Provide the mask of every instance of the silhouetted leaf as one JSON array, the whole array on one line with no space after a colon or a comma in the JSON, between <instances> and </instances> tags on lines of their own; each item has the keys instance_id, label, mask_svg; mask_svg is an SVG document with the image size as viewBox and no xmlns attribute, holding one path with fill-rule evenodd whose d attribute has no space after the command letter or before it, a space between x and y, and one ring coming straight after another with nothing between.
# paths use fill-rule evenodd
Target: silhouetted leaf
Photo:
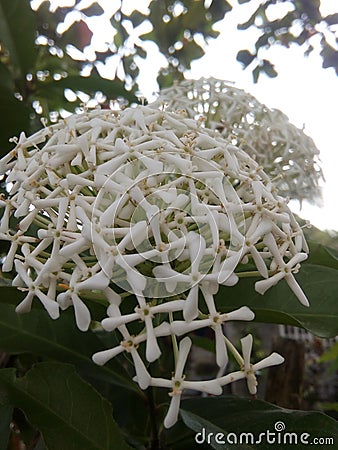
<instances>
[{"instance_id":1,"label":"silhouetted leaf","mask_svg":"<svg viewBox=\"0 0 338 450\"><path fill-rule=\"evenodd\" d=\"M246 67L255 59L255 55L251 54L248 50L242 50L238 52L236 59L244 65L244 67Z\"/></svg>"},{"instance_id":2,"label":"silhouetted leaf","mask_svg":"<svg viewBox=\"0 0 338 450\"><path fill-rule=\"evenodd\" d=\"M97 2L93 2L89 7L82 9L81 10L85 15L89 17L102 15L104 12L103 8Z\"/></svg>"},{"instance_id":3,"label":"silhouetted leaf","mask_svg":"<svg viewBox=\"0 0 338 450\"><path fill-rule=\"evenodd\" d=\"M337 442L338 436L338 429L336 421L322 413L284 409L263 401L241 398L233 396L202 398L183 400L181 404L181 415L184 423L195 433L186 438L186 448L193 449L201 448L201 444L209 444L207 448L222 449L245 449L270 450L273 439L275 448L303 448L304 440L310 445L316 437L323 437L332 438L332 442ZM277 442L283 446L276 446ZM268 431L271 435L268 440ZM216 433L220 433L216 438Z\"/></svg>"},{"instance_id":4,"label":"silhouetted leaf","mask_svg":"<svg viewBox=\"0 0 338 450\"><path fill-rule=\"evenodd\" d=\"M253 75L253 79L254 83L257 83L261 70L261 68L258 64L253 71L252 73Z\"/></svg>"},{"instance_id":5,"label":"silhouetted leaf","mask_svg":"<svg viewBox=\"0 0 338 450\"><path fill-rule=\"evenodd\" d=\"M261 68L269 77L273 78L277 76L278 74L274 67L274 66L271 62L267 60L263 60L263 64Z\"/></svg>"}]
</instances>

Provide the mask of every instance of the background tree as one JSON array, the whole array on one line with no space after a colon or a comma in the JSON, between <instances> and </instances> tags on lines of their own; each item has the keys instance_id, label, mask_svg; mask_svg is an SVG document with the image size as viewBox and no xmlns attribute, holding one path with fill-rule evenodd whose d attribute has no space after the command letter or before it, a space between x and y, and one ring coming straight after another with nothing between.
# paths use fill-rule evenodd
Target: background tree
<instances>
[{"instance_id":1,"label":"background tree","mask_svg":"<svg viewBox=\"0 0 338 450\"><path fill-rule=\"evenodd\" d=\"M225 0L175 0L149 1L149 10L128 10L125 1L105 12L97 1L91 3L75 0L68 2L73 6L51 8L50 1L31 2L37 11L32 11L29 0L0 0L0 115L4 131L0 139L1 153L6 152L10 146L8 139L23 129L27 132L36 130L40 125L40 117L47 117L54 122L63 110L72 112L91 97L100 102L124 98L128 101L138 101L133 94L137 89L140 61L147 59L147 42L155 43L167 63L159 72L158 81L161 87L170 86L174 79L182 79L185 70L189 69L192 61L203 56L208 42L219 34L213 26L232 10L231 4ZM338 21L338 14L321 17L319 0L303 1L270 0L260 2L258 8L246 23L238 25L240 30L255 27L262 31L254 50L243 50L238 53L238 59L245 67L251 66L255 81L263 71L269 76L276 76L276 71L272 63L260 56L263 50L277 44L288 47L293 43L304 46L306 55L312 51L316 37L321 39L319 44L322 48L323 67L338 67L338 53L335 47L337 40L335 32ZM91 43L92 33L88 25L89 19L99 15L110 21L113 40L89 58L82 50ZM270 12L282 4L287 7L287 12L281 18L272 20ZM100 68L114 59L109 81L100 75ZM248 0L239 0L239 3L248 3ZM65 30L61 35L60 29Z\"/></svg>"}]
</instances>

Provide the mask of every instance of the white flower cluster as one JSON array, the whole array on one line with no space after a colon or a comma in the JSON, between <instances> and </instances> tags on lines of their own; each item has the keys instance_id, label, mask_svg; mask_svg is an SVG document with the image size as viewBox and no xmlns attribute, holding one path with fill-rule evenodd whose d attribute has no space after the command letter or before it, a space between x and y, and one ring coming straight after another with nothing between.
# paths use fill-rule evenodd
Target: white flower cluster
<instances>
[{"instance_id":1,"label":"white flower cluster","mask_svg":"<svg viewBox=\"0 0 338 450\"><path fill-rule=\"evenodd\" d=\"M108 314L102 321L102 328L108 332L116 331L122 338L119 346L92 355L96 363L101 364L126 351L133 361L138 383L142 390L150 386L162 386L170 389L171 403L164 423L167 428L176 422L182 392L187 388L218 395L224 385L241 378L246 378L250 393L256 393L256 371L267 366L281 363L284 359L276 353L256 364L250 364L252 335L242 338L242 356L224 335L223 324L231 320L251 321L255 315L246 305L232 312L219 311L215 297L220 285L233 286L244 276L262 276L254 287L261 294L284 278L303 305L309 304L294 276L308 250L301 230L283 199L274 193L272 184L260 165L245 152L212 130L202 127L200 121L149 107L142 106L121 111L96 110L67 118L28 137L22 133L13 150L0 161L1 173L6 176L9 194L0 201L3 212L0 224L0 238L11 243L3 267L3 271L17 271L12 284L28 294L15 310L22 313L30 311L34 299L38 299L53 319L58 318L61 311L73 305L77 327L85 332L92 321L88 305L91 299L105 299ZM239 363L239 371L206 381L188 381L182 373L191 345L190 337L184 337L176 348L175 339L202 328L211 328L215 336L216 363L222 370L227 364L229 350ZM172 338L176 362L173 376L166 379L151 377L151 364L161 356L161 339Z\"/></svg>"},{"instance_id":2,"label":"white flower cluster","mask_svg":"<svg viewBox=\"0 0 338 450\"><path fill-rule=\"evenodd\" d=\"M244 150L260 164L264 167L265 172L273 179L280 195L284 197L288 196L292 199L306 200L312 203L321 200L321 192L318 181L323 180L323 175L319 162L319 152L312 139L301 130L289 122L287 116L277 109L271 109L261 103L254 97L243 90L235 87L227 82L211 78L205 79L196 80L186 80L160 91L158 100L153 104L156 108L162 103L167 106L169 110L185 110L189 117L196 118L202 115L205 120L206 127L219 131L221 135L227 138L232 134L234 144Z\"/></svg>"}]
</instances>

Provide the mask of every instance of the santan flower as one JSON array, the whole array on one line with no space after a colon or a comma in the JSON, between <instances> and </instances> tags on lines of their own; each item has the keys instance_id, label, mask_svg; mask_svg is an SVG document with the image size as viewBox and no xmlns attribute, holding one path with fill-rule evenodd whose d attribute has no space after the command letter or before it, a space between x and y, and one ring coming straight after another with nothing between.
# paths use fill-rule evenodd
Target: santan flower
<instances>
[{"instance_id":1,"label":"santan flower","mask_svg":"<svg viewBox=\"0 0 338 450\"><path fill-rule=\"evenodd\" d=\"M188 388L216 395L221 394L223 384L242 377L247 377L250 392L254 393L254 371L267 363L251 366L248 360L251 344L242 339L243 357L240 372L211 380L189 381L182 373L191 348L191 339L187 336L180 341L173 376L166 379L151 377L152 363L161 357L160 341L168 336L176 343L176 337L203 328L211 328L214 333L217 365L223 369L227 365L228 352L237 353L224 334L223 323L230 320L253 320L254 313L245 305L235 311L224 313L214 299L220 285L229 288L238 283L242 274L263 277L256 284L256 291L263 293L283 277L304 306L308 302L292 274L307 255L307 247L301 231L284 200L275 194L272 183L260 165L245 152L215 131L201 127L201 122L151 107L136 107L121 111L95 110L72 116L27 137L22 133L14 149L0 161L1 174L5 175L9 193L0 202L3 213L0 224L0 238L10 242L10 249L3 265L3 271L18 271L12 283L27 294L17 308L17 312L29 312L34 301L40 301L52 319L57 319L64 309L74 307L76 325L85 332L91 324L90 302L94 297L107 304L107 314L102 319L102 329L119 337L120 345L96 353L92 359L99 365L122 353L129 355L135 369L135 379L142 390L150 386L162 386L170 389L171 402L165 422L167 428L177 421L181 393ZM283 360L275 355L268 364L279 364ZM209 311L207 316L200 312L205 308Z\"/></svg>"},{"instance_id":2,"label":"santan flower","mask_svg":"<svg viewBox=\"0 0 338 450\"><path fill-rule=\"evenodd\" d=\"M291 124L285 114L278 110L269 108L258 101L255 97L227 82L211 78L205 79L196 80L184 80L160 91L158 99L153 106L157 107L162 104L169 110L176 110L189 117L201 117L206 127L214 129L226 138L232 137L232 141L255 159L274 180L275 185L283 196L288 196L301 202L305 199L310 202L321 202L321 192L319 183L323 178L323 174L319 164L319 151L310 137L306 135L304 131Z\"/></svg>"}]
</instances>

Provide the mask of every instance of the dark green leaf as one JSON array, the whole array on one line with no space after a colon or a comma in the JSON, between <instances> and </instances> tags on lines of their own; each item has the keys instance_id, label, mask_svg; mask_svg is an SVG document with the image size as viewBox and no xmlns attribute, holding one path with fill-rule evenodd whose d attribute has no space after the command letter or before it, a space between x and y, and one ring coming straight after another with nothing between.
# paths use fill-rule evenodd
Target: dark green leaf
<instances>
[{"instance_id":1,"label":"dark green leaf","mask_svg":"<svg viewBox=\"0 0 338 450\"><path fill-rule=\"evenodd\" d=\"M322 67L325 68L331 67L335 68L336 73L338 74L338 51L333 48L328 44L324 42L322 50L320 53L323 59Z\"/></svg>"},{"instance_id":2,"label":"dark green leaf","mask_svg":"<svg viewBox=\"0 0 338 450\"><path fill-rule=\"evenodd\" d=\"M139 12L140 11L135 10L130 14L129 18L132 22L133 23L133 27L135 28L145 21L147 18L147 16Z\"/></svg>"},{"instance_id":3,"label":"dark green leaf","mask_svg":"<svg viewBox=\"0 0 338 450\"><path fill-rule=\"evenodd\" d=\"M261 69L262 70L270 77L273 78L277 76L278 74L274 67L274 65L270 62L266 60L263 60L263 65Z\"/></svg>"},{"instance_id":4,"label":"dark green leaf","mask_svg":"<svg viewBox=\"0 0 338 450\"><path fill-rule=\"evenodd\" d=\"M196 415L193 413L187 411L181 410L181 415L182 419L186 426L195 432L196 434L195 440L200 437L197 433L200 433L203 428L207 430L208 434L212 432L214 437L217 435L224 434L223 429L216 426L208 420ZM223 450L229 447L224 447L224 443L220 443L213 439L209 442L211 447L217 450ZM198 439L196 443L199 443ZM209 443L207 440L205 443Z\"/></svg>"},{"instance_id":5,"label":"dark green leaf","mask_svg":"<svg viewBox=\"0 0 338 450\"><path fill-rule=\"evenodd\" d=\"M14 369L4 369L0 371L0 388L8 397L10 403L24 411L29 421L41 431L45 442L49 450L111 450L112 448L121 450L130 449L123 439L120 431L113 418L111 406L93 387L80 378L71 365L49 362L37 364L24 377L16 379Z\"/></svg>"},{"instance_id":6,"label":"dark green leaf","mask_svg":"<svg viewBox=\"0 0 338 450\"><path fill-rule=\"evenodd\" d=\"M31 111L24 103L15 98L12 92L0 89L0 118L1 122L0 145L0 156L8 152L13 146L13 144L9 143L9 139L20 134L21 130L29 134L30 128L30 120L29 115Z\"/></svg>"},{"instance_id":7,"label":"dark green leaf","mask_svg":"<svg viewBox=\"0 0 338 450\"><path fill-rule=\"evenodd\" d=\"M302 13L304 12L308 19L309 19L310 23L315 24L319 23L321 21L320 6L320 0L312 0L311 2L302 0L304 1L299 2L301 3L301 7L300 9Z\"/></svg>"},{"instance_id":8,"label":"dark green leaf","mask_svg":"<svg viewBox=\"0 0 338 450\"><path fill-rule=\"evenodd\" d=\"M59 89L64 89L68 88L74 91L80 91L93 94L100 91L110 99L116 99L119 97L123 97L132 102L136 102L137 100L135 96L124 88L124 84L118 80L110 80L104 79L94 74L90 75L92 76L86 77L78 75L72 75L57 81L53 82L52 86ZM41 93L42 85L45 90L48 90L51 86L46 83L45 84L41 83L39 91Z\"/></svg>"},{"instance_id":9,"label":"dark green leaf","mask_svg":"<svg viewBox=\"0 0 338 450\"><path fill-rule=\"evenodd\" d=\"M35 308L30 313L22 315L16 314L13 306L2 302L12 302L16 304L24 297L16 288L0 287L1 302L0 307L0 349L12 353L30 352L56 360L72 363L92 377L104 379L110 383L132 390L138 391L136 384L131 381L122 367L115 361L101 367L94 364L91 359L92 354L103 349L103 345L96 335L90 331L84 333L78 330L75 325L72 311L64 311L58 320L53 321L44 310Z\"/></svg>"},{"instance_id":10,"label":"dark green leaf","mask_svg":"<svg viewBox=\"0 0 338 450\"><path fill-rule=\"evenodd\" d=\"M250 27L255 24L256 15L257 11L244 23L238 24L237 26L238 30L245 30L249 28Z\"/></svg>"},{"instance_id":11,"label":"dark green leaf","mask_svg":"<svg viewBox=\"0 0 338 450\"><path fill-rule=\"evenodd\" d=\"M269 39L271 38L271 34L267 33L263 34L258 38L258 39L255 44L256 51L257 51L262 47L264 47L268 45L269 43Z\"/></svg>"},{"instance_id":12,"label":"dark green leaf","mask_svg":"<svg viewBox=\"0 0 338 450\"><path fill-rule=\"evenodd\" d=\"M214 352L215 344L213 339L211 339L204 337L196 335L193 335L192 338L193 344L205 350L212 352Z\"/></svg>"},{"instance_id":13,"label":"dark green leaf","mask_svg":"<svg viewBox=\"0 0 338 450\"><path fill-rule=\"evenodd\" d=\"M184 65L184 67L189 68L190 68L191 61L194 60L201 58L204 54L205 53L203 49L197 44L193 41L192 41L185 43L185 44L180 51L177 52L173 55L175 56L179 59L180 63Z\"/></svg>"},{"instance_id":14,"label":"dark green leaf","mask_svg":"<svg viewBox=\"0 0 338 450\"><path fill-rule=\"evenodd\" d=\"M6 449L7 447L10 431L10 424L12 420L13 408L12 406L7 404L3 404L3 403L5 399L3 399L1 393L1 388L0 391L0 448L2 449Z\"/></svg>"},{"instance_id":15,"label":"dark green leaf","mask_svg":"<svg viewBox=\"0 0 338 450\"><path fill-rule=\"evenodd\" d=\"M37 56L37 51L35 45L35 29L34 14L30 7L29 0L0 0L0 41L9 52L11 60L19 71L22 77L26 75L34 66Z\"/></svg>"},{"instance_id":16,"label":"dark green leaf","mask_svg":"<svg viewBox=\"0 0 338 450\"><path fill-rule=\"evenodd\" d=\"M255 59L255 55L251 54L248 50L242 50L238 52L236 59L244 65L244 67L246 67Z\"/></svg>"},{"instance_id":17,"label":"dark green leaf","mask_svg":"<svg viewBox=\"0 0 338 450\"><path fill-rule=\"evenodd\" d=\"M263 296L254 291L254 283L258 279L241 279L237 285L231 288L221 287L216 297L217 305L221 310L229 311L245 305L251 308L256 314L255 320L259 322L286 324L302 327L321 337L327 338L336 336L338 332L338 271L328 267L311 264L304 264L296 278L310 301L310 307L306 307L300 304L298 300L284 280L267 291Z\"/></svg>"},{"instance_id":18,"label":"dark green leaf","mask_svg":"<svg viewBox=\"0 0 338 450\"><path fill-rule=\"evenodd\" d=\"M334 13L336 14L331 14L323 18L323 19L327 24L332 25L336 25L338 22L338 13Z\"/></svg>"},{"instance_id":19,"label":"dark green leaf","mask_svg":"<svg viewBox=\"0 0 338 450\"><path fill-rule=\"evenodd\" d=\"M315 437L323 437L332 438L334 443L338 440L338 427L335 420L319 412L292 411L258 400L239 398L232 396L223 396L221 397L190 399L182 402L182 417L186 425L195 432L191 437L191 448L194 448L195 437L201 444L204 436L204 443L208 445L208 437L213 448L232 449L249 449L268 450L273 447L277 449L302 448L301 437L308 440L309 446ZM216 445L215 433L224 433L218 436L219 446ZM296 438L298 446L290 444L290 437L289 433L293 433L291 442L295 443ZM270 435L270 443L267 437L268 431ZM282 431L276 431L280 426ZM196 436L196 432L201 433Z\"/></svg>"},{"instance_id":20,"label":"dark green leaf","mask_svg":"<svg viewBox=\"0 0 338 450\"><path fill-rule=\"evenodd\" d=\"M90 5L90 6L86 8L81 10L85 15L89 17L102 15L104 12L103 8L96 2L95 2Z\"/></svg>"}]
</instances>

